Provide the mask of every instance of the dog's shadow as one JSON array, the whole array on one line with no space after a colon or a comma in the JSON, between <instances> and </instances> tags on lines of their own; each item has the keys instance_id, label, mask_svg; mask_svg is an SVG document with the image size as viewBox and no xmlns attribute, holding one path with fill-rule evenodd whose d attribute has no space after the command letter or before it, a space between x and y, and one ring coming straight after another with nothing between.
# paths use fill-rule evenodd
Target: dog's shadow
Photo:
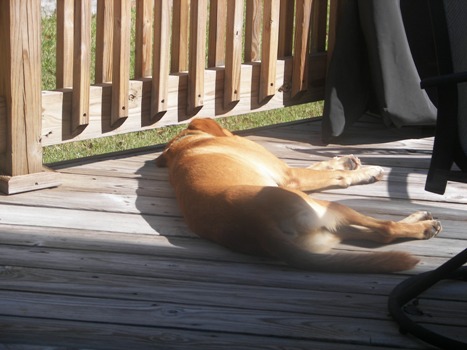
<instances>
[{"instance_id":1,"label":"dog's shadow","mask_svg":"<svg viewBox=\"0 0 467 350\"><path fill-rule=\"evenodd\" d=\"M188 228L184 222L176 201L174 191L170 185L169 181L167 168L160 168L156 166L155 159L157 155L155 152L154 159L146 160L143 166L136 172L138 183L136 194L136 208L147 223L152 228L156 241L161 241L156 243L157 254L163 254L172 252L174 246L184 249L194 236L190 232ZM164 242L166 240L168 244Z\"/></svg>"}]
</instances>

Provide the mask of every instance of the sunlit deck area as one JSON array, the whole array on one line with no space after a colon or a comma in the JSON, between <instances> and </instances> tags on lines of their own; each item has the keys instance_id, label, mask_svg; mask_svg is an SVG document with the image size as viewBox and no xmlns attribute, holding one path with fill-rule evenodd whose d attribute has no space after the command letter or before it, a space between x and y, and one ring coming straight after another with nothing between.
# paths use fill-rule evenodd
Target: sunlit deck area
<instances>
[{"instance_id":1,"label":"sunlit deck area","mask_svg":"<svg viewBox=\"0 0 467 350\"><path fill-rule=\"evenodd\" d=\"M282 349L425 349L431 347L409 335L402 335L387 311L388 296L394 287L411 275L434 269L467 246L467 184L449 183L445 195L436 195L423 190L434 138L419 128L388 129L375 119L357 123L338 144L322 145L319 119L265 128L242 133L263 145L292 166L297 166L344 154L355 154L366 164L379 165L385 168L385 179L374 184L312 194L318 198L338 201L371 216L398 220L417 210L428 210L443 223L443 233L429 241L406 241L383 247L373 247L357 242L339 245L338 249L358 251L399 249L409 251L422 259L415 270L397 274L336 274L295 270L273 261L237 254L194 236L185 225L178 209L165 169L156 168L154 161L161 148L154 148L52 166L61 176L61 187L7 196L0 194L0 349ZM464 341L467 327L467 293L460 283L446 281L423 294L413 307L411 316L430 328Z\"/></svg>"}]
</instances>

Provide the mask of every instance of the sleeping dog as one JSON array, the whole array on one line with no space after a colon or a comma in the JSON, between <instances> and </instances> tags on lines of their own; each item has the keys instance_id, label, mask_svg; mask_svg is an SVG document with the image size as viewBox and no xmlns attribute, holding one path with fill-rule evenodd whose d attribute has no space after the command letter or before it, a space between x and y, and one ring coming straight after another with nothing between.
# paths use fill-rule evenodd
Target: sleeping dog
<instances>
[{"instance_id":1,"label":"sleeping dog","mask_svg":"<svg viewBox=\"0 0 467 350\"><path fill-rule=\"evenodd\" d=\"M357 157L351 156L338 157L303 168L290 167L260 145L240 136L236 136L211 119L194 119L187 128L171 140L156 161L159 167L168 167L170 181L175 191L177 200L186 221L191 230L198 235L239 252L276 258L298 268L323 271L356 272L392 272L413 268L420 260L405 252L341 253L329 253L330 249L343 240L351 239L368 240L386 244L401 238L428 239L441 232L441 224L427 212L416 212L400 221L379 220L365 215L338 203L314 199L305 193L328 189L371 183L381 179L383 175L382 168L375 166L363 167Z\"/></svg>"}]
</instances>

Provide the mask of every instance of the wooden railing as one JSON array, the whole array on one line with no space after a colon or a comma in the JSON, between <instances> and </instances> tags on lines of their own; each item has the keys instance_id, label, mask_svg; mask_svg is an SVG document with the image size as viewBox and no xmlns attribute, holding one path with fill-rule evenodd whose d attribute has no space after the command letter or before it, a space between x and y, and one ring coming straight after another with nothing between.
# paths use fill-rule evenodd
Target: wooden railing
<instances>
[{"instance_id":1,"label":"wooden railing","mask_svg":"<svg viewBox=\"0 0 467 350\"><path fill-rule=\"evenodd\" d=\"M275 108L323 99L326 68L334 31L334 1L316 0L97 0L96 16L92 15L91 0L57 0L56 65L56 90L41 91L40 25L41 21L40 1L16 0L2 0L0 6L0 38L2 43L0 73L0 175L0 186L3 191L9 193L57 185L56 175L42 170L42 146L141 130L182 122L196 116L224 116ZM130 32L133 25L135 29L134 74L130 77ZM91 23L96 20L96 48L92 50ZM95 81L91 82L91 55L95 56Z\"/></svg>"}]
</instances>

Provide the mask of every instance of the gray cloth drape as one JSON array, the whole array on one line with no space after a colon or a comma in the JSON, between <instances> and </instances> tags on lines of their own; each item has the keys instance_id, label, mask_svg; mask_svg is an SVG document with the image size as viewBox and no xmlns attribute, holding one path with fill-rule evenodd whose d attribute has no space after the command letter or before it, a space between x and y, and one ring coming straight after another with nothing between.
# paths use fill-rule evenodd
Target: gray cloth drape
<instances>
[{"instance_id":1,"label":"gray cloth drape","mask_svg":"<svg viewBox=\"0 0 467 350\"><path fill-rule=\"evenodd\" d=\"M420 88L420 77L434 75L435 60L434 49L429 23L428 10L426 0L340 0L335 46L328 73L326 84L326 94L322 127L323 140L327 142L340 135L366 112L370 111L380 116L385 124L400 127L408 125L436 125L436 108L432 101L436 101L436 96L428 96L426 92Z\"/></svg>"}]
</instances>

